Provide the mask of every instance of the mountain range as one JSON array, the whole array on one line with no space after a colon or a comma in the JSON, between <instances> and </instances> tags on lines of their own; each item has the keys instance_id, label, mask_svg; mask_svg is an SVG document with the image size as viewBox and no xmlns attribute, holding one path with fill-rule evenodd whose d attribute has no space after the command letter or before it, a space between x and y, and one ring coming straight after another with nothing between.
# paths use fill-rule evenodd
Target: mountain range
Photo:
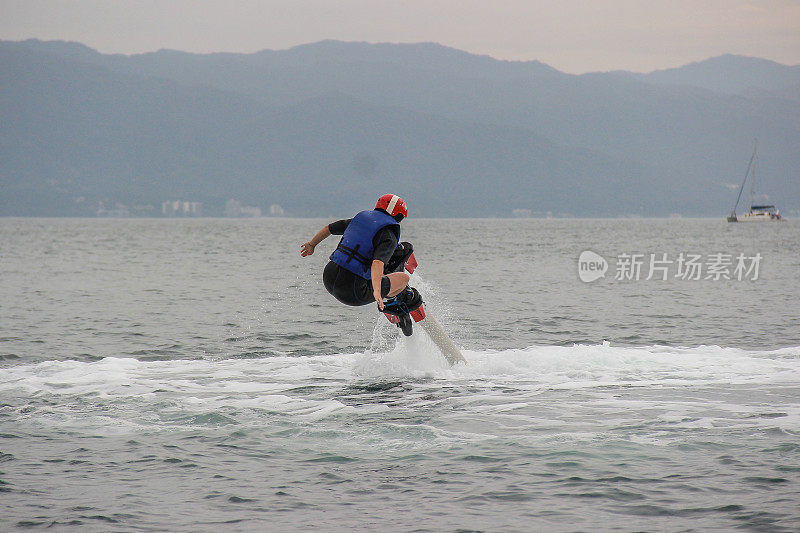
<instances>
[{"instance_id":1,"label":"mountain range","mask_svg":"<svg viewBox=\"0 0 800 533\"><path fill-rule=\"evenodd\" d=\"M142 214L160 214L164 200L203 201L205 215L222 214L226 199L264 208L276 203L293 216L344 216L363 208L383 192L401 193L416 216L510 216L512 212L559 216L724 216L732 207L757 137L759 144L757 201L775 203L785 212L800 211L800 66L787 66L761 59L727 55L678 68L647 73L613 72L570 75L539 62L502 61L434 44L377 44L325 41L280 51L267 50L251 54L193 54L166 50L130 56L101 54L79 43L32 40L0 43L0 215L83 216L95 214L99 204L141 206Z\"/></svg>"}]
</instances>

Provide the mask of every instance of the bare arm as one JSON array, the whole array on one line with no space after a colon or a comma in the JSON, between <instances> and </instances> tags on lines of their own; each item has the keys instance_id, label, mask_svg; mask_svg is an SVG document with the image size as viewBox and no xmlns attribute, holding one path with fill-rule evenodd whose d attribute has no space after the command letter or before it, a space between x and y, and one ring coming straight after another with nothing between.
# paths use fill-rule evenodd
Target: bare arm
<instances>
[{"instance_id":1,"label":"bare arm","mask_svg":"<svg viewBox=\"0 0 800 533\"><path fill-rule=\"evenodd\" d=\"M314 237L309 241L301 245L301 256L306 257L304 256L312 255L316 246L322 241L331 235L331 233L328 226L326 225L316 233Z\"/></svg>"},{"instance_id":2,"label":"bare arm","mask_svg":"<svg viewBox=\"0 0 800 533\"><path fill-rule=\"evenodd\" d=\"M384 262L377 260L373 260L371 267L371 278L373 289L373 294L374 298L378 304L379 309L382 311L384 307L381 291L381 284L384 273Z\"/></svg>"}]
</instances>

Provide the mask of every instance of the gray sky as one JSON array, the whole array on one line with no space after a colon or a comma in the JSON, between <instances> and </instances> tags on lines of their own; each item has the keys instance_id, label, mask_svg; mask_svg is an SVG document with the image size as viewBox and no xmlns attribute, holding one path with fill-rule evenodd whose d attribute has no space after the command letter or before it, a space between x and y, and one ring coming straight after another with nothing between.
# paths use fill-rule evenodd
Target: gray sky
<instances>
[{"instance_id":1,"label":"gray sky","mask_svg":"<svg viewBox=\"0 0 800 533\"><path fill-rule=\"evenodd\" d=\"M280 49L325 39L377 42L434 42L502 59L539 60L563 71L574 73L617 69L644 71L672 67L726 53L763 57L786 64L800 64L800 0L499 0L495 1L449 0L0 0L0 40L20 40L29 38L75 40L106 53L137 53L165 48L194 52L251 52L267 48Z\"/></svg>"}]
</instances>

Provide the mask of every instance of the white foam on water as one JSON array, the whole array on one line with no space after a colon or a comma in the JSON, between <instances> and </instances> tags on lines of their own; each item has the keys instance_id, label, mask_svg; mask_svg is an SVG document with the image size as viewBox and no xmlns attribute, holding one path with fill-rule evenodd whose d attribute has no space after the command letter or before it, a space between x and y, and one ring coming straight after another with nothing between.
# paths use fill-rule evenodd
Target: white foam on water
<instances>
[{"instance_id":1,"label":"white foam on water","mask_svg":"<svg viewBox=\"0 0 800 533\"><path fill-rule=\"evenodd\" d=\"M412 337L398 336L392 351L374 353L368 352L356 358L352 368L353 374L362 378L415 378L413 379L444 377L449 376L449 365L434 344L420 328L415 328L415 333Z\"/></svg>"},{"instance_id":2,"label":"white foam on water","mask_svg":"<svg viewBox=\"0 0 800 533\"><path fill-rule=\"evenodd\" d=\"M0 376L0 391L23 390L29 394L127 396L149 393L158 390L189 392L221 391L227 394L269 394L315 379L342 381L369 378L433 379L446 381L487 380L573 389L611 385L670 385L710 383L757 384L800 383L800 347L768 351L754 351L715 346L683 347L620 347L605 343L597 345L541 346L503 350L462 350L467 363L449 366L434 344L420 331L411 337L398 336L390 351L309 356L271 357L257 359L142 361L130 358L105 358L97 362L53 361L7 367Z\"/></svg>"},{"instance_id":3,"label":"white foam on water","mask_svg":"<svg viewBox=\"0 0 800 533\"><path fill-rule=\"evenodd\" d=\"M714 346L684 347L622 347L610 345L541 346L504 350L463 350L467 363L451 367L424 334L410 337L396 336L391 350L374 352L252 359L143 361L126 358L108 358L95 362L59 361L7 367L0 375L0 394L18 422L98 435L233 426L257 430L293 428L324 444L326 438L317 432L333 431L334 438L369 447L378 443L401 450L447 442L452 443L510 437L521 443L575 442L606 438L618 428L634 442L668 445L681 440L683 432L743 431L747 433L766 428L794 433L800 425L800 402L778 389L800 387L800 347L761 352ZM438 413L429 428L423 420L399 424L397 419L433 410ZM739 392L727 395L737 385Z\"/></svg>"},{"instance_id":4,"label":"white foam on water","mask_svg":"<svg viewBox=\"0 0 800 533\"><path fill-rule=\"evenodd\" d=\"M765 352L757 352L714 346L702 346L694 348L675 348L660 346L638 347L619 347L604 343L599 345L576 345L568 347L541 346L499 351L463 351L468 364L454 366L452 372L455 378L504 378L512 381L520 379L533 379L548 385L569 388L595 387L599 385L631 385L721 383L791 383L800 380L800 351L796 348Z\"/></svg>"}]
</instances>

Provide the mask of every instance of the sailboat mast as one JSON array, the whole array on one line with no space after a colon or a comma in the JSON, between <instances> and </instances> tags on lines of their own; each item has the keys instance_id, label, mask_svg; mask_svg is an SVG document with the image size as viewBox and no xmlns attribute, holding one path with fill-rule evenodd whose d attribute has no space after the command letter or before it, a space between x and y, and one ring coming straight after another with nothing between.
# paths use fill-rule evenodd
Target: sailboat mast
<instances>
[{"instance_id":1,"label":"sailboat mast","mask_svg":"<svg viewBox=\"0 0 800 533\"><path fill-rule=\"evenodd\" d=\"M755 139L754 144L754 150L752 158L752 175L750 191L750 211L752 212L753 201L754 193L754 189L756 173L757 157L757 139Z\"/></svg>"},{"instance_id":2,"label":"sailboat mast","mask_svg":"<svg viewBox=\"0 0 800 533\"><path fill-rule=\"evenodd\" d=\"M731 213L731 217L735 217L736 215L735 213L748 177L753 166L756 155L755 148L753 154L748 165L746 173L738 194L736 202L733 209ZM753 194L751 189L751 207L752 205L752 196ZM756 140L756 146L757 144L757 138Z\"/></svg>"}]
</instances>

